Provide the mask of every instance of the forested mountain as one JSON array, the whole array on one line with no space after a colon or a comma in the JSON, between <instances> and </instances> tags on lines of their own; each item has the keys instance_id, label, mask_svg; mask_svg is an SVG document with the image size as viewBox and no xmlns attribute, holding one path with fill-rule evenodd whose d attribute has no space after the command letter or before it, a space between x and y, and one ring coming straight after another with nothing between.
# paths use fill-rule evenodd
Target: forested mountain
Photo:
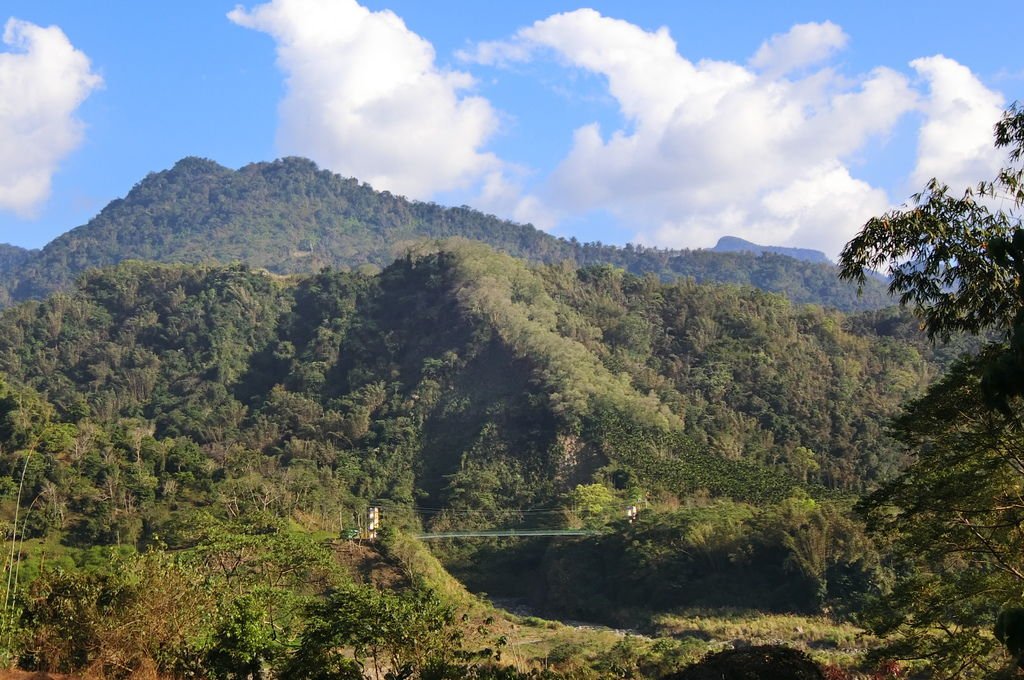
<instances>
[{"instance_id":1,"label":"forested mountain","mask_svg":"<svg viewBox=\"0 0 1024 680\"><path fill-rule=\"evenodd\" d=\"M860 298L854 285L839 281L831 264L806 262L770 253L665 250L631 245L623 248L556 238L531 226L508 222L466 207L446 208L430 203L413 202L319 169L310 161L298 158L248 165L235 172L206 159L186 158L169 170L148 175L123 198L110 203L92 221L55 239L40 251L12 249L0 255L0 294L8 301L20 301L65 288L86 269L132 259L188 263L206 261L241 262L277 273L315 272L324 266L356 268L362 265L387 266L408 244L424 239L458 236L481 241L509 254L542 263L571 262L579 266L602 263L615 265L637 274L652 273L664 279L687 276L702 282L738 283L786 294L794 302L811 302L846 310L879 308L889 302L882 285L871 280Z\"/></svg>"}]
</instances>

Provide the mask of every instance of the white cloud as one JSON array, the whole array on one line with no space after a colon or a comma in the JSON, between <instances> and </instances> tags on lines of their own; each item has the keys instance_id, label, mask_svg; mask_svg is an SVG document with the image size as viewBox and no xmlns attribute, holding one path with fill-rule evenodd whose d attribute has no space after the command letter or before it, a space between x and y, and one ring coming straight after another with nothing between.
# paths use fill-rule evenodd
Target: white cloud
<instances>
[{"instance_id":1,"label":"white cloud","mask_svg":"<svg viewBox=\"0 0 1024 680\"><path fill-rule=\"evenodd\" d=\"M562 216L554 212L550 207L545 205L535 196L524 194L522 182L511 178L508 171L494 171L486 175L481 184L479 193L474 202L474 206L483 211L492 213L517 222L531 224L539 229L550 230L556 226Z\"/></svg>"},{"instance_id":2,"label":"white cloud","mask_svg":"<svg viewBox=\"0 0 1024 680\"><path fill-rule=\"evenodd\" d=\"M475 81L468 73L439 67L431 44L410 30L390 11L371 12L353 0L273 0L249 10L238 7L227 15L237 24L270 34L276 40L279 66L286 75L287 93L281 104L278 142L282 152L305 155L342 174L354 175L379 187L421 199L450 190L475 193L474 206L545 228L592 213L608 213L644 243L675 247L705 247L726 233L769 244L817 247L833 257L869 217L891 207L885 191L857 177L856 166L872 139L884 139L908 111L922 114L917 165L910 179L915 187L934 174L956 185L991 177L1000 157L992 149L991 128L1002 110L1002 96L985 88L967 68L940 55L913 61L918 81L885 66L849 78L830 64L850 39L834 22L799 24L761 44L746 64L684 58L666 27L653 31L586 9L554 15L523 28L507 41L485 42L457 54L467 62L500 66L552 56L562 65L602 76L623 120L615 130L588 123L574 130L571 149L555 169L544 177L500 160L484 149L500 122L488 100L470 93Z\"/></svg>"},{"instance_id":3,"label":"white cloud","mask_svg":"<svg viewBox=\"0 0 1024 680\"><path fill-rule=\"evenodd\" d=\"M280 106L278 144L283 153L304 155L339 173L356 176L376 187L423 199L437 192L468 187L501 168L500 160L481 149L498 126L498 117L485 98L463 94L475 84L469 73L439 68L432 45L408 29L400 18L390 11L371 12L353 0L275 0L248 10L238 6L227 15L234 23L270 34L277 43L278 64L287 76L287 93Z\"/></svg>"},{"instance_id":4,"label":"white cloud","mask_svg":"<svg viewBox=\"0 0 1024 680\"><path fill-rule=\"evenodd\" d=\"M537 193L549 214L573 215L604 210L635 231L638 242L671 247L707 247L725 233L768 244L816 247L833 257L866 220L892 205L885 191L855 177L853 166L872 139L884 139L908 111L924 112L917 176L925 168L944 176L983 178L992 174L977 172L993 159L991 128L999 115L1002 98L986 90L965 67L941 57L917 60L912 66L931 86L926 96L905 75L885 66L851 78L841 74L826 61L846 45L849 37L834 23L800 24L762 44L746 66L732 62L685 59L666 28L653 31L585 9L554 15L520 30L509 41L484 43L462 54L465 60L498 65L552 54L565 65L603 76L624 120L622 127L607 132L594 122L575 129L571 150Z\"/></svg>"},{"instance_id":5,"label":"white cloud","mask_svg":"<svg viewBox=\"0 0 1024 680\"><path fill-rule=\"evenodd\" d=\"M787 33L774 35L762 44L750 61L751 65L768 73L779 75L820 63L844 47L848 41L848 37L839 26L829 21L821 23L808 23L795 25Z\"/></svg>"},{"instance_id":6,"label":"white cloud","mask_svg":"<svg viewBox=\"0 0 1024 680\"><path fill-rule=\"evenodd\" d=\"M890 207L885 192L851 176L841 164L833 162L809 169L804 175L775 190L765 193L748 203L738 202L709 206L706 210L682 212L679 217L667 219L654 228L641 233L638 241L650 245L665 245L695 243L713 244L722 235L737 235L757 243L818 249L834 257L837 243L834 225L850 225L850 215L870 216L880 214Z\"/></svg>"},{"instance_id":7,"label":"white cloud","mask_svg":"<svg viewBox=\"0 0 1024 680\"><path fill-rule=\"evenodd\" d=\"M84 125L75 116L76 110L92 91L101 85L102 79L92 72L88 56L75 49L61 29L55 26L45 28L10 17L4 27L3 42L11 51L0 52L0 209L13 211L22 217L31 217L42 202L49 197L52 178L60 162L82 142Z\"/></svg>"},{"instance_id":8,"label":"white cloud","mask_svg":"<svg viewBox=\"0 0 1024 680\"><path fill-rule=\"evenodd\" d=\"M929 94L920 107L926 118L920 130L917 164L912 174L913 183L919 186L933 177L937 177L957 192L982 180L992 179L1006 160L1004 153L993 147L993 126L999 119L1004 108L1004 100L1002 95L985 87L969 69L951 59L938 55L914 60L910 65L928 82Z\"/></svg>"},{"instance_id":9,"label":"white cloud","mask_svg":"<svg viewBox=\"0 0 1024 680\"><path fill-rule=\"evenodd\" d=\"M831 254L835 246L834 233L827 225L846 223L850 215L878 215L889 209L889 201L885 192L851 176L847 168L836 162L830 162L820 167L810 169L805 176L797 179L780 189L767 193L761 201L765 221L780 231L780 240L766 242L818 249Z\"/></svg>"},{"instance_id":10,"label":"white cloud","mask_svg":"<svg viewBox=\"0 0 1024 680\"><path fill-rule=\"evenodd\" d=\"M900 117L915 106L917 96L906 77L883 67L849 81L825 67L790 80L782 75L821 61L844 44L847 36L835 24L804 24L763 44L752 60L757 69L730 62L685 59L666 29L649 32L627 22L605 17L591 9L555 15L520 30L506 45L491 43L469 55L481 61L532 58L541 50L552 51L567 65L603 75L627 125L605 134L595 122L576 129L571 150L540 193L555 214L607 210L637 231L637 241L666 246L711 246L720 235L731 234L770 244L815 246L832 256L867 218L889 206L884 192L854 178L846 164L871 138L888 133Z\"/></svg>"},{"instance_id":11,"label":"white cloud","mask_svg":"<svg viewBox=\"0 0 1024 680\"><path fill-rule=\"evenodd\" d=\"M512 63L528 61L532 56L532 46L522 41L483 41L476 44L472 50L456 50L456 57L462 61L488 65L506 66Z\"/></svg>"}]
</instances>

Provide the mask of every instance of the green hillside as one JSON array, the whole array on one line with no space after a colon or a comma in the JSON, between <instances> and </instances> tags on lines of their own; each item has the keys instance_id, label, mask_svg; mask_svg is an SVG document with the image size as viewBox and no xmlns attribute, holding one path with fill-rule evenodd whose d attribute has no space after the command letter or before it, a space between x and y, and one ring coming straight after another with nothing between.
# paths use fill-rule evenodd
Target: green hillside
<instances>
[{"instance_id":1,"label":"green hillside","mask_svg":"<svg viewBox=\"0 0 1024 680\"><path fill-rule=\"evenodd\" d=\"M6 298L17 302L68 287L84 270L132 259L178 263L241 262L277 273L314 272L325 266L354 269L367 264L383 269L413 241L457 236L480 241L509 254L543 264L570 261L579 266L607 263L637 274L652 273L665 280L685 275L701 282L737 283L783 293L797 303L811 302L845 310L872 309L889 304L882 284L871 281L860 298L854 285L838 281L832 265L804 262L780 255L656 249L630 245L624 248L557 238L530 226L508 222L466 207L446 208L430 203L417 203L319 169L310 161L296 158L249 165L234 171L207 160L187 157L169 170L148 175L123 198L112 202L87 224L73 229L36 252L10 248L12 254L0 253L0 277Z\"/></svg>"},{"instance_id":2,"label":"green hillside","mask_svg":"<svg viewBox=\"0 0 1024 680\"><path fill-rule=\"evenodd\" d=\"M276 455L306 446L314 459L360 468L361 481L347 480L353 494L411 500L417 492L449 495L474 455L486 453L489 465L502 458L516 476L578 483L606 464L624 464L641 471L657 454L677 465L695 456L724 465L758 465L836 488L854 489L890 471L897 461L880 425L901 398L919 391L935 373L919 346L875 334L868 323L853 334L841 313L794 306L781 297L748 289L704 286L687 280L666 284L605 266L577 271L564 265L535 268L467 241L399 260L380 275L334 272L287 279L237 266L163 266L135 263L89 273L74 291L9 309L0 324L0 367L12 380L39 390L64 418L143 419L162 437L187 437L215 456L230 456L238 448ZM725 482L680 469L678 480L651 470L649 478L675 492ZM540 483L528 495L552 491Z\"/></svg>"},{"instance_id":3,"label":"green hillside","mask_svg":"<svg viewBox=\"0 0 1024 680\"><path fill-rule=\"evenodd\" d=\"M369 505L384 506L388 527L407 533L493 528L589 527L600 535L561 543L437 545L438 556L471 586L543 603L549 614L652 626L651 614L688 607L748 606L767 611L845 611L872 589L882 562L849 513L847 496L894 472L902 456L882 427L901 399L920 393L945 360L909 331L909 320L892 312L845 316L754 289L636 276L611 266L531 265L470 241L453 240L418 246L378 274L354 271L282 276L242 265L166 265L133 261L87 273L68 291L11 307L0 315L0 512L22 542L18 582L25 582L12 620L41 668L82 669L45 645L64 645L49 618L62 606L55 593L116 586L122 570L143 585L163 578L187 591L173 596L216 613L190 642L207 651L199 662L216 669L224 649L255 654L283 668L304 658L292 653L331 611L323 605L346 578L321 540L359 528ZM282 642L244 652L208 631L243 624L251 631L271 631ZM365 594L367 607L406 607L384 594ZM216 584L216 602L202 599L190 579ZM644 516L634 525L622 521L623 506L640 503ZM103 550L116 550L128 562L109 563Z\"/></svg>"}]
</instances>

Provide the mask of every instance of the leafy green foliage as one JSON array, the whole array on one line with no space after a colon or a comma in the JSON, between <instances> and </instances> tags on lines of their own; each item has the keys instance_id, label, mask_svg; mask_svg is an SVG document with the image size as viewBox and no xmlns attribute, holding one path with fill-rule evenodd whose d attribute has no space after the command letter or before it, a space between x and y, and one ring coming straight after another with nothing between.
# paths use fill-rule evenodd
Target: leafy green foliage
<instances>
[{"instance_id":1,"label":"leafy green foliage","mask_svg":"<svg viewBox=\"0 0 1024 680\"><path fill-rule=\"evenodd\" d=\"M898 210L870 220L859 234L847 244L841 256L841 276L865 282L865 270L878 268L889 263L890 290L904 304L910 304L921 310L925 328L930 336L947 337L957 331L976 333L993 325L1004 326L1013 318L1017 306L1012 302L1016 289L1012 270L991 255L990 242L1012 235L1014 227L1008 215L1001 212L993 212L970 192L959 198L950 195L949 188L933 180L923 192L915 196L916 206L909 210Z\"/></svg>"},{"instance_id":2,"label":"leafy green foliage","mask_svg":"<svg viewBox=\"0 0 1024 680\"><path fill-rule=\"evenodd\" d=\"M619 498L606 486L602 484L596 484L578 485L570 492L569 497L573 513L583 525L592 527L606 525L612 518L619 519L622 515L622 504Z\"/></svg>"},{"instance_id":3,"label":"leafy green foliage","mask_svg":"<svg viewBox=\"0 0 1024 680\"><path fill-rule=\"evenodd\" d=\"M214 632L210 648L206 656L206 663L211 675L216 678L240 678L259 677L264 661L273 658L276 646L273 631L265 623L263 609L253 597L247 595L237 599L227 611Z\"/></svg>"},{"instance_id":4,"label":"leafy green foliage","mask_svg":"<svg viewBox=\"0 0 1024 680\"><path fill-rule=\"evenodd\" d=\"M197 663L202 653L202 642L211 627L213 599L199 572L177 565L164 555L154 553L116 562L105 572L51 570L35 581L26 599L24 621L31 634L24 645L25 664L46 670L68 672L89 669L97 676L114 678L129 677L138 672L180 673Z\"/></svg>"},{"instance_id":5,"label":"leafy green foliage","mask_svg":"<svg viewBox=\"0 0 1024 680\"><path fill-rule=\"evenodd\" d=\"M371 672L377 677L400 678L417 677L424 669L458 659L462 652L461 632L455 624L455 612L430 590L414 589L404 593L381 591L369 586L354 586L336 593L310 607L308 626L302 636L299 647L282 673L283 678L314 678L326 680L360 678ZM351 649L351 656L344 653L342 649Z\"/></svg>"},{"instance_id":6,"label":"leafy green foliage","mask_svg":"<svg viewBox=\"0 0 1024 680\"><path fill-rule=\"evenodd\" d=\"M923 654L938 671L961 668L970 673L992 672L1001 665L997 641L988 635L999 609L1019 604L1023 547L1019 530L1022 520L1019 498L1024 489L1019 463L1022 442L1018 427L985 406L980 389L985 355L959 365L923 398L912 403L896 423L901 439L918 454L912 467L869 497L863 505L874 532L895 542L893 552L899 559L900 577L891 593L869 610L867 620L877 632L889 636L890 648L883 653L916 658Z\"/></svg>"},{"instance_id":7,"label":"leafy green foliage","mask_svg":"<svg viewBox=\"0 0 1024 680\"><path fill-rule=\"evenodd\" d=\"M0 278L8 279L17 271L24 267L38 254L37 251L32 251L8 244L0 244ZM10 293L6 286L0 287L0 303L4 306L11 304Z\"/></svg>"},{"instance_id":8,"label":"leafy green foliage","mask_svg":"<svg viewBox=\"0 0 1024 680\"><path fill-rule=\"evenodd\" d=\"M895 433L914 456L912 465L865 500L863 508L875 533L893 541L899 576L893 590L868 611L867 620L876 632L889 636L889 647L881 653L922 660L925 671L937 677L989 677L1005 666L1000 643L1017 653L1006 616L994 637L990 634L998 612L1017 610L1024 576L1021 499L1024 487L1021 380L1024 375L1024 291L1020 279L1024 257L1024 231L1018 211L1023 203L1020 167L1004 169L995 181L979 185L979 196L1009 199L1012 209L997 210L970 191L961 198L951 197L946 187L933 180L915 207L870 221L842 254L844 276L858 278L866 268L891 261L892 287L922 318L929 335L942 338L956 332L991 332L990 339L974 357L965 358L920 398L911 402L895 424ZM1024 112L1012 108L996 128L997 145L1011 145L1011 161L1021 161Z\"/></svg>"},{"instance_id":9,"label":"leafy green foliage","mask_svg":"<svg viewBox=\"0 0 1024 680\"><path fill-rule=\"evenodd\" d=\"M46 397L25 391L4 410L8 423L0 469L15 478L27 442L47 455L30 467L24 498L45 502L47 520L32 527L40 535L56 528L73 545L146 542L174 517L174 505L216 502L229 517L264 512L302 517L320 529L354 526L372 499L388 499L407 509L417 495L424 506L451 510L433 517L436 526L516 524L516 508L560 504L562 494L611 464L652 493L684 495L700 490L738 498L779 500L800 482L854 489L895 469L900 459L882 431L881 420L903 396L915 393L935 371L922 344L887 335L878 322L851 321L815 308L794 308L781 298L756 292L639 278L606 266L576 271L561 265L535 269L471 243L451 243L434 252L409 255L376 277L327 271L302 279L281 279L241 267L126 265L86 275L77 291L9 309L0 322L0 369ZM44 418L17 416L33 410L54 410Z\"/></svg>"}]
</instances>

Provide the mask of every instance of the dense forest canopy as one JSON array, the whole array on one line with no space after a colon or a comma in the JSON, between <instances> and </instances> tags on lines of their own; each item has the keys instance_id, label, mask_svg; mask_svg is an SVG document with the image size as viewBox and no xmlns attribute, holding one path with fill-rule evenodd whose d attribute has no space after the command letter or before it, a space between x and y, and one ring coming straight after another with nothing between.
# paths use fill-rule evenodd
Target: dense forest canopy
<instances>
[{"instance_id":1,"label":"dense forest canopy","mask_svg":"<svg viewBox=\"0 0 1024 680\"><path fill-rule=\"evenodd\" d=\"M572 262L578 266L609 263L637 274L651 273L666 280L686 275L699 281L743 284L783 293L798 303L811 302L844 310L875 309L888 304L883 287L874 282L859 297L855 286L838 280L833 265L803 261L770 253L669 250L629 245L623 248L558 238L529 226L505 221L466 207L447 208L431 203L414 202L317 168L311 161L295 158L252 164L234 171L202 158L184 158L169 170L148 175L123 198L111 202L93 220L55 239L40 251L27 251L9 246L0 253L0 282L4 301L20 301L66 288L85 270L130 259L185 263L216 261L226 264L242 262L277 273L315 272L327 265L337 268L387 267L410 243L424 239L460 237L481 241L509 254L540 263Z\"/></svg>"},{"instance_id":2,"label":"dense forest canopy","mask_svg":"<svg viewBox=\"0 0 1024 680\"><path fill-rule=\"evenodd\" d=\"M528 601L548 613L632 625L661 608L753 606L763 611L852 612L889 578L884 557L851 514L851 496L894 476L906 463L906 452L886 432L886 421L904 401L921 393L966 345L961 337L933 347L906 313L880 308L886 294L873 279L863 297L830 266L771 253L680 251L576 243L472 211L406 201L293 159L230 170L200 159L189 159L147 178L89 223L36 252L7 247L0 255L10 305L0 316L0 507L9 526L11 587L1 622L12 632L5 651L30 667L118 676L154 665L162 674L231 677L269 665L282 677L302 677L326 663L339 678L387 663L469 670L463 664L453 608L469 606L441 569L389 533L378 563L418 562L445 598L412 577L382 590L358 584L322 538L359 534L369 505L384 506L389 526L407 532L502 528L588 528L599 535L567 543L528 542L500 551L492 543L438 547L438 554L468 584ZM394 617L392 633L364 642L339 611ZM691 656L654 644L643 662L671 670ZM413 630L436 643L430 651L395 646ZM147 641L122 636L124 616L135 617ZM626 503L645 508L635 524L621 519ZM354 656L336 655L344 644L356 644Z\"/></svg>"},{"instance_id":3,"label":"dense forest canopy","mask_svg":"<svg viewBox=\"0 0 1024 680\"><path fill-rule=\"evenodd\" d=\"M488 465L502 459L516 476L585 476L643 440L648 451L692 450L722 465L760 465L833 488L856 489L893 471L900 461L881 424L901 398L918 393L939 370L927 345L890 334L901 327L877 316L847 317L815 307L796 307L781 297L751 289L705 286L685 279L667 284L607 266L577 270L561 264L536 268L465 241L403 258L379 275L331 271L292 280L238 266L162 266L134 263L88 273L75 290L7 310L0 325L0 367L10 379L40 391L63 418L141 418L160 436L187 437L216 456L231 456L234 447L276 453L305 447L311 457L380 470L365 493L411 499L415 471L436 482L471 461L474 451L486 451ZM681 470L681 481L707 486ZM649 433L643 437L625 436L636 428Z\"/></svg>"}]
</instances>

